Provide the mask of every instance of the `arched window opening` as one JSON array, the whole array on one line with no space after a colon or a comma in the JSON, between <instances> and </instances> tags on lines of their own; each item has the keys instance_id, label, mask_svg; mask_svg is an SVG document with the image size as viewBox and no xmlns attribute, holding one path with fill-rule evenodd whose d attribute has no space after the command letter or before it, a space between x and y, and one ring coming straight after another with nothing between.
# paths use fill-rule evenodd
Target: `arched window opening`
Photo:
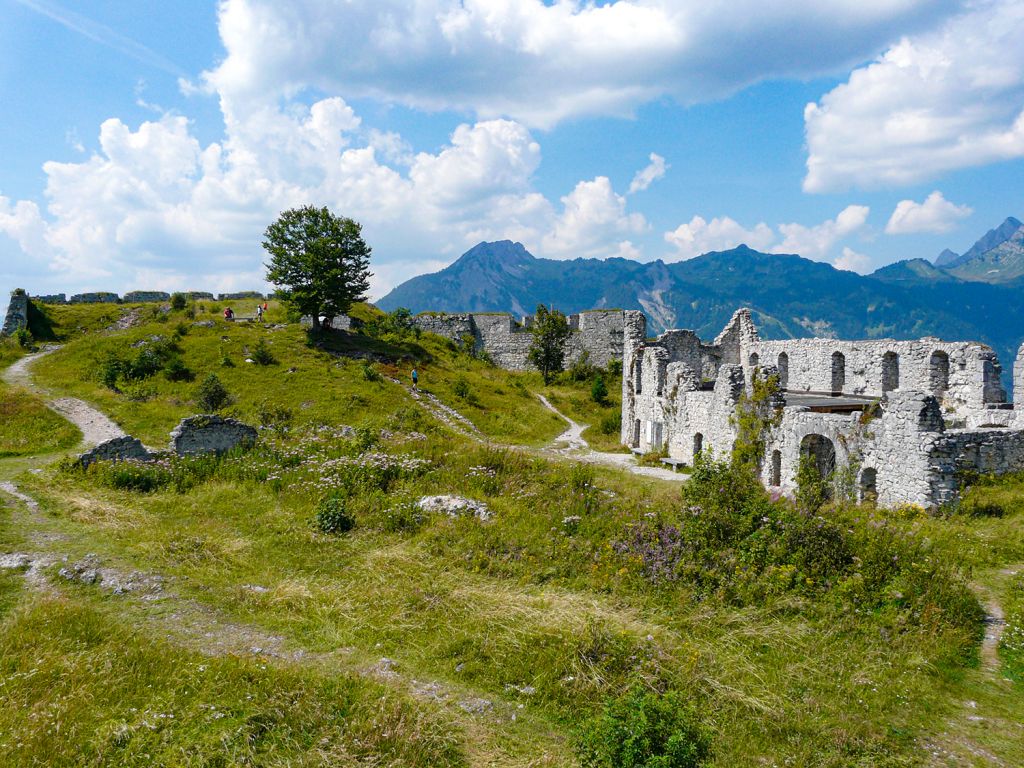
<instances>
[{"instance_id":1,"label":"arched window opening","mask_svg":"<svg viewBox=\"0 0 1024 768\"><path fill-rule=\"evenodd\" d=\"M638 356L634 359L633 364L634 386L634 390L637 395L642 394L642 358Z\"/></svg>"},{"instance_id":2,"label":"arched window opening","mask_svg":"<svg viewBox=\"0 0 1024 768\"><path fill-rule=\"evenodd\" d=\"M833 353L831 360L831 391L833 395L838 395L842 394L845 384L845 356L842 352L837 351Z\"/></svg>"},{"instance_id":3,"label":"arched window opening","mask_svg":"<svg viewBox=\"0 0 1024 768\"><path fill-rule=\"evenodd\" d=\"M780 450L775 450L772 452L771 463L771 470L770 485L777 487L781 485L781 466L782 458Z\"/></svg>"},{"instance_id":4,"label":"arched window opening","mask_svg":"<svg viewBox=\"0 0 1024 768\"><path fill-rule=\"evenodd\" d=\"M882 360L881 386L884 393L898 389L900 376L899 365L899 355L895 352L890 351L885 353Z\"/></svg>"},{"instance_id":5,"label":"arched window opening","mask_svg":"<svg viewBox=\"0 0 1024 768\"><path fill-rule=\"evenodd\" d=\"M801 443L801 459L810 458L819 478L825 481L826 492L829 499L832 494L832 480L836 466L836 457L834 444L829 438L819 434L811 434L804 437Z\"/></svg>"},{"instance_id":6,"label":"arched window opening","mask_svg":"<svg viewBox=\"0 0 1024 768\"><path fill-rule=\"evenodd\" d=\"M699 432L694 435L693 442L693 456L695 462L697 458L702 452L703 450L703 435Z\"/></svg>"},{"instance_id":7,"label":"arched window opening","mask_svg":"<svg viewBox=\"0 0 1024 768\"><path fill-rule=\"evenodd\" d=\"M641 421L637 418L634 423L633 436L632 443L633 447L640 447L641 431Z\"/></svg>"},{"instance_id":8,"label":"arched window opening","mask_svg":"<svg viewBox=\"0 0 1024 768\"><path fill-rule=\"evenodd\" d=\"M948 353L940 350L936 350L931 354L929 362L929 388L934 396L941 399L948 390L949 386L950 364Z\"/></svg>"},{"instance_id":9,"label":"arched window opening","mask_svg":"<svg viewBox=\"0 0 1024 768\"><path fill-rule=\"evenodd\" d=\"M789 369L789 361L788 354L783 352L778 355L777 365L780 388L784 390L788 389Z\"/></svg>"},{"instance_id":10,"label":"arched window opening","mask_svg":"<svg viewBox=\"0 0 1024 768\"><path fill-rule=\"evenodd\" d=\"M877 502L877 473L875 469L869 467L862 470L860 480L860 501L864 503L868 503L872 504Z\"/></svg>"},{"instance_id":11,"label":"arched window opening","mask_svg":"<svg viewBox=\"0 0 1024 768\"><path fill-rule=\"evenodd\" d=\"M754 368L758 367L759 363L759 357L757 353L751 353L749 357L749 367Z\"/></svg>"}]
</instances>

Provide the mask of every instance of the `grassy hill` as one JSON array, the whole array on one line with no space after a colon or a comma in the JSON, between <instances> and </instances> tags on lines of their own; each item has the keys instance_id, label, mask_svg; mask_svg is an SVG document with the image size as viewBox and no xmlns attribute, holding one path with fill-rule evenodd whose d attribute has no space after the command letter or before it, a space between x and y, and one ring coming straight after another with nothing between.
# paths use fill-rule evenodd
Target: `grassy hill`
<instances>
[{"instance_id":1,"label":"grassy hill","mask_svg":"<svg viewBox=\"0 0 1024 768\"><path fill-rule=\"evenodd\" d=\"M77 470L65 465L17 475L18 487L41 505L0 508L0 553L30 553L38 564L0 572L0 762L6 765L624 765L625 733L674 733L678 766L986 764L977 755L994 754L1006 766L1024 762L1020 725L1024 715L1024 578L1008 572L1024 560L1023 480L977 484L962 508L936 519L912 508L886 512L844 504L809 515L724 466L701 467L683 487L571 461L537 450L565 428L534 396L542 390L572 417L596 425L616 407L593 404L585 375L544 390L537 376L503 372L437 338L398 333L368 307L356 311L372 332L310 340L274 306L268 328L219 320L216 307L196 305L193 316L141 309L136 327L106 331L127 310L62 309L49 319L64 348L35 362L35 376L55 393L85 398L149 443L160 446L179 417L196 412L197 386L213 372L235 399L229 410L263 427L257 447L245 454ZM471 419L479 438L451 430L401 384L414 362L430 395ZM1000 601L1008 620L1005 641L992 662L983 652L980 596ZM415 502L433 494L459 494L487 504L490 519L423 511ZM157 348L164 368L141 378L133 373ZM321 523L340 519L350 529L328 534Z\"/></svg>"}]
</instances>

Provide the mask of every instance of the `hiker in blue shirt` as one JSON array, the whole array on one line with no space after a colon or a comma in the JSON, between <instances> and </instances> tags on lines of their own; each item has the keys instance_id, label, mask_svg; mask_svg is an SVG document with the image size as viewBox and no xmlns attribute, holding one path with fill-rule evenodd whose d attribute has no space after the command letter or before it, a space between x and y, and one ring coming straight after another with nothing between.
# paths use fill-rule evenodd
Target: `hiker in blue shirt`
<instances>
[{"instance_id":1,"label":"hiker in blue shirt","mask_svg":"<svg viewBox=\"0 0 1024 768\"><path fill-rule=\"evenodd\" d=\"M415 367L411 371L412 386L415 391L418 387L418 373Z\"/></svg>"}]
</instances>

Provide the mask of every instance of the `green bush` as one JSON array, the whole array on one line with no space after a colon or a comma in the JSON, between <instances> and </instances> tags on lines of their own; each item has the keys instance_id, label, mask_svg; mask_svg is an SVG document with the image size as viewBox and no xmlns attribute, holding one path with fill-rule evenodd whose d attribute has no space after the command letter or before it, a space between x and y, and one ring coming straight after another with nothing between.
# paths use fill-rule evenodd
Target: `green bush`
<instances>
[{"instance_id":1,"label":"green bush","mask_svg":"<svg viewBox=\"0 0 1024 768\"><path fill-rule=\"evenodd\" d=\"M168 358L164 365L164 375L169 381L180 382L188 382L194 380L195 376L193 372L188 368L183 359L179 354L175 353Z\"/></svg>"},{"instance_id":2,"label":"green bush","mask_svg":"<svg viewBox=\"0 0 1024 768\"><path fill-rule=\"evenodd\" d=\"M635 687L620 698L607 702L601 714L586 723L576 743L577 751L584 766L591 768L696 768L704 764L710 756L710 738L694 707L675 692L661 694Z\"/></svg>"},{"instance_id":3,"label":"green bush","mask_svg":"<svg viewBox=\"0 0 1024 768\"><path fill-rule=\"evenodd\" d=\"M210 373L198 388L196 399L197 405L206 412L216 412L230 404L231 396L219 379L216 374Z\"/></svg>"},{"instance_id":4,"label":"green bush","mask_svg":"<svg viewBox=\"0 0 1024 768\"><path fill-rule=\"evenodd\" d=\"M188 301L187 297L183 293L177 292L172 295L170 301L171 309L179 311L183 310L186 308Z\"/></svg>"},{"instance_id":5,"label":"green bush","mask_svg":"<svg viewBox=\"0 0 1024 768\"><path fill-rule=\"evenodd\" d=\"M279 433L287 431L292 425L294 414L292 410L286 406L272 403L263 400L257 407L257 415L261 426L271 429Z\"/></svg>"},{"instance_id":6,"label":"green bush","mask_svg":"<svg viewBox=\"0 0 1024 768\"><path fill-rule=\"evenodd\" d=\"M608 396L608 390L601 375L597 374L594 379L591 386L591 399L596 403L602 405L606 404Z\"/></svg>"},{"instance_id":7,"label":"green bush","mask_svg":"<svg viewBox=\"0 0 1024 768\"><path fill-rule=\"evenodd\" d=\"M457 377L452 386L453 395L454 393L459 398L470 402L474 400L473 394L469 383L465 377L461 375Z\"/></svg>"},{"instance_id":8,"label":"green bush","mask_svg":"<svg viewBox=\"0 0 1024 768\"><path fill-rule=\"evenodd\" d=\"M250 356L254 363L263 366L269 366L277 363L276 359L271 352L265 340L261 338L253 349Z\"/></svg>"},{"instance_id":9,"label":"green bush","mask_svg":"<svg viewBox=\"0 0 1024 768\"><path fill-rule=\"evenodd\" d=\"M33 338L31 333L28 328L19 328L15 333L15 338L19 346L25 349L29 349L33 343Z\"/></svg>"},{"instance_id":10,"label":"green bush","mask_svg":"<svg viewBox=\"0 0 1024 768\"><path fill-rule=\"evenodd\" d=\"M600 433L604 435L610 435L617 434L621 428L621 414L617 412L616 413L608 414L602 417L599 426Z\"/></svg>"},{"instance_id":11,"label":"green bush","mask_svg":"<svg viewBox=\"0 0 1024 768\"><path fill-rule=\"evenodd\" d=\"M375 369L372 366L368 361L363 361L361 368L361 372L364 380L371 382L381 382L383 379L380 373Z\"/></svg>"},{"instance_id":12,"label":"green bush","mask_svg":"<svg viewBox=\"0 0 1024 768\"><path fill-rule=\"evenodd\" d=\"M316 526L321 532L329 534L338 534L345 533L353 529L355 525L355 519L347 512L345 499L337 496L331 496L321 500L316 509Z\"/></svg>"}]
</instances>

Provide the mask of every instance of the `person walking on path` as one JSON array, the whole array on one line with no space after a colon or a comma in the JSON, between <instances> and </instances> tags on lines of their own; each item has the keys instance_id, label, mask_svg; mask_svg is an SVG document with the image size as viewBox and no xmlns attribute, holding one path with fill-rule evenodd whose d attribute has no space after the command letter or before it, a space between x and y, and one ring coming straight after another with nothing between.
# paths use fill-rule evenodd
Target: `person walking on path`
<instances>
[{"instance_id":1,"label":"person walking on path","mask_svg":"<svg viewBox=\"0 0 1024 768\"><path fill-rule=\"evenodd\" d=\"M412 385L413 390L418 390L418 371L414 366L411 373Z\"/></svg>"},{"instance_id":2,"label":"person walking on path","mask_svg":"<svg viewBox=\"0 0 1024 768\"><path fill-rule=\"evenodd\" d=\"M262 305L258 303L256 310L257 321L262 323L263 319L264 310Z\"/></svg>"}]
</instances>

